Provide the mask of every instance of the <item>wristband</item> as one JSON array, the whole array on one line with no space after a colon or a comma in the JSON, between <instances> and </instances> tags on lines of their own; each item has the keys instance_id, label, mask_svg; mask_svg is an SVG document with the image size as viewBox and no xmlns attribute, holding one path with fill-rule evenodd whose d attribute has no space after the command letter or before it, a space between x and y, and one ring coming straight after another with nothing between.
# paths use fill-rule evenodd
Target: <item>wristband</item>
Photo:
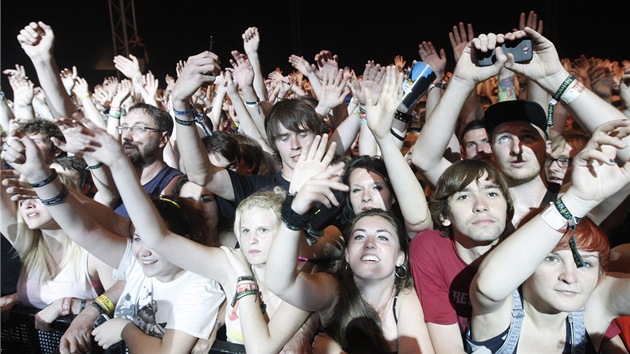
<instances>
[{"instance_id":1,"label":"wristband","mask_svg":"<svg viewBox=\"0 0 630 354\"><path fill-rule=\"evenodd\" d=\"M54 206L59 204L67 197L68 193L68 191L64 184L63 186L62 184L62 188L58 195L52 198L48 199L40 199L40 200L44 205L49 206Z\"/></svg>"},{"instance_id":2,"label":"wristband","mask_svg":"<svg viewBox=\"0 0 630 354\"><path fill-rule=\"evenodd\" d=\"M360 118L360 124L366 124L368 123L366 119Z\"/></svg>"},{"instance_id":3,"label":"wristband","mask_svg":"<svg viewBox=\"0 0 630 354\"><path fill-rule=\"evenodd\" d=\"M120 111L116 111L112 112L110 109L110 113L108 115L109 118L118 119L120 119L121 115L121 113Z\"/></svg>"},{"instance_id":4,"label":"wristband","mask_svg":"<svg viewBox=\"0 0 630 354\"><path fill-rule=\"evenodd\" d=\"M553 115L555 107L559 100L562 96L569 86L575 79L574 75L569 75L563 82L553 96L548 106L548 120L547 124L549 127L553 127Z\"/></svg>"},{"instance_id":5,"label":"wristband","mask_svg":"<svg viewBox=\"0 0 630 354\"><path fill-rule=\"evenodd\" d=\"M391 127L390 131L393 136L400 141L404 141L405 140L405 136L400 135L392 128Z\"/></svg>"},{"instance_id":6,"label":"wristband","mask_svg":"<svg viewBox=\"0 0 630 354\"><path fill-rule=\"evenodd\" d=\"M256 283L252 282L248 282L250 283L246 283L238 284L236 288L236 293L240 293L246 291L251 291L253 290L258 291L258 287Z\"/></svg>"},{"instance_id":7,"label":"wristband","mask_svg":"<svg viewBox=\"0 0 630 354\"><path fill-rule=\"evenodd\" d=\"M87 301L86 299L81 299L81 300L80 306L79 313L83 311L86 307Z\"/></svg>"},{"instance_id":8,"label":"wristband","mask_svg":"<svg viewBox=\"0 0 630 354\"><path fill-rule=\"evenodd\" d=\"M184 116L189 116L194 114L195 110L193 109L186 110L184 111L180 111L173 108L174 113L175 115Z\"/></svg>"},{"instance_id":9,"label":"wristband","mask_svg":"<svg viewBox=\"0 0 630 354\"><path fill-rule=\"evenodd\" d=\"M100 305L95 301L94 300L91 304L91 306L95 308L99 313L100 314L106 315L108 314L106 310Z\"/></svg>"},{"instance_id":10,"label":"wristband","mask_svg":"<svg viewBox=\"0 0 630 354\"><path fill-rule=\"evenodd\" d=\"M573 230L568 242L571 250L574 261L577 267L580 268L584 266L584 262L582 257L579 253L576 242L574 237L576 232L577 225L581 220L582 218L574 216L568 209L560 197L554 202L554 204L560 215L567 220L567 228Z\"/></svg>"},{"instance_id":11,"label":"wristband","mask_svg":"<svg viewBox=\"0 0 630 354\"><path fill-rule=\"evenodd\" d=\"M394 118L402 122L407 123L407 124L411 122L413 118L412 115L400 112L401 111L396 110L395 115L394 113Z\"/></svg>"},{"instance_id":12,"label":"wristband","mask_svg":"<svg viewBox=\"0 0 630 354\"><path fill-rule=\"evenodd\" d=\"M107 313L109 315L113 313L115 309L115 307L113 303L105 294L101 294L95 301L95 303L96 303L102 307Z\"/></svg>"},{"instance_id":13,"label":"wristband","mask_svg":"<svg viewBox=\"0 0 630 354\"><path fill-rule=\"evenodd\" d=\"M176 115L174 118L174 119L177 124L185 126L192 126L195 122L194 120L190 121L178 119Z\"/></svg>"},{"instance_id":14,"label":"wristband","mask_svg":"<svg viewBox=\"0 0 630 354\"><path fill-rule=\"evenodd\" d=\"M561 98L567 105L571 102L576 98L586 89L585 85L581 82L577 80L573 81L573 82L562 96Z\"/></svg>"},{"instance_id":15,"label":"wristband","mask_svg":"<svg viewBox=\"0 0 630 354\"><path fill-rule=\"evenodd\" d=\"M95 165L88 166L84 169L89 170L95 170L100 168L104 165L102 164L104 163L100 162L99 163Z\"/></svg>"},{"instance_id":16,"label":"wristband","mask_svg":"<svg viewBox=\"0 0 630 354\"><path fill-rule=\"evenodd\" d=\"M30 185L31 187L36 188L42 187L52 182L58 175L56 170L52 169L52 174L43 180L39 181L40 182L30 183Z\"/></svg>"},{"instance_id":17,"label":"wristband","mask_svg":"<svg viewBox=\"0 0 630 354\"><path fill-rule=\"evenodd\" d=\"M239 283L243 281L255 281L254 277L249 275L244 275L246 276L239 276L237 279L237 283Z\"/></svg>"},{"instance_id":18,"label":"wristband","mask_svg":"<svg viewBox=\"0 0 630 354\"><path fill-rule=\"evenodd\" d=\"M72 313L71 308L71 302L72 298L68 297L62 299L61 311L60 316L66 316L71 314Z\"/></svg>"},{"instance_id":19,"label":"wristband","mask_svg":"<svg viewBox=\"0 0 630 354\"><path fill-rule=\"evenodd\" d=\"M287 228L294 231L298 231L302 229L307 226L311 219L313 215L310 213L306 213L305 215L301 215L295 212L291 207L292 202L296 196L291 195L287 195L282 205L281 214L283 222Z\"/></svg>"}]
</instances>

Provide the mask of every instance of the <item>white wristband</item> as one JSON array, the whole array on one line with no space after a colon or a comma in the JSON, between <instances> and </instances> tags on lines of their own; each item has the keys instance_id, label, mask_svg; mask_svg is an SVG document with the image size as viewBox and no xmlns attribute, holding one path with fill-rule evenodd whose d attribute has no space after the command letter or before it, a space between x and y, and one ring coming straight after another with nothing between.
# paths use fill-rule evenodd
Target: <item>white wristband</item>
<instances>
[{"instance_id":1,"label":"white wristband","mask_svg":"<svg viewBox=\"0 0 630 354\"><path fill-rule=\"evenodd\" d=\"M576 79L571 84L567 90L565 91L561 97L561 100L568 104L578 97L586 88L583 83Z\"/></svg>"}]
</instances>

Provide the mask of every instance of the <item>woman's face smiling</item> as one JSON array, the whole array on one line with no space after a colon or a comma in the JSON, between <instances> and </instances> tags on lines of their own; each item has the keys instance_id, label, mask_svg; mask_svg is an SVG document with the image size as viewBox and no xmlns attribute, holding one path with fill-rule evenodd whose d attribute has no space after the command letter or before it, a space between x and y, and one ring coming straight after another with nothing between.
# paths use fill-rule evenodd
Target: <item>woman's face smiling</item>
<instances>
[{"instance_id":1,"label":"woman's face smiling","mask_svg":"<svg viewBox=\"0 0 630 354\"><path fill-rule=\"evenodd\" d=\"M132 241L132 253L139 263L142 268L144 275L148 277L154 277L162 282L168 282L173 280L184 270L176 266L163 258L158 254L144 245L140 237L134 233Z\"/></svg>"},{"instance_id":2,"label":"woman's face smiling","mask_svg":"<svg viewBox=\"0 0 630 354\"><path fill-rule=\"evenodd\" d=\"M405 258L404 252L400 249L400 245L395 227L386 219L380 216L367 216L362 218L356 222L351 233L345 253L346 261L356 277L363 280L378 280L390 277L395 277L395 268L404 264Z\"/></svg>"}]
</instances>

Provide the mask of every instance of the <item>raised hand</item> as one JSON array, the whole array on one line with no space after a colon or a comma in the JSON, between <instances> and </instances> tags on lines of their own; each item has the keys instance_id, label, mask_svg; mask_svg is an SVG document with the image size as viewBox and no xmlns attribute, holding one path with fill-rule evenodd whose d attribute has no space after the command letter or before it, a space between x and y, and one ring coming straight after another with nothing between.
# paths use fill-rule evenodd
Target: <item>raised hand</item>
<instances>
[{"instance_id":1,"label":"raised hand","mask_svg":"<svg viewBox=\"0 0 630 354\"><path fill-rule=\"evenodd\" d=\"M13 76L17 76L22 78L24 79L28 79L24 66L16 64L14 69L4 69L3 74L7 75L9 78Z\"/></svg>"},{"instance_id":2,"label":"raised hand","mask_svg":"<svg viewBox=\"0 0 630 354\"><path fill-rule=\"evenodd\" d=\"M186 65L186 61L184 61L180 60L176 65L176 72L178 78Z\"/></svg>"},{"instance_id":3,"label":"raised hand","mask_svg":"<svg viewBox=\"0 0 630 354\"><path fill-rule=\"evenodd\" d=\"M214 82L216 76L221 72L220 63L217 54L206 51L194 56L189 57L187 62L180 74L174 86L172 95L174 104L177 101L185 101L189 98L196 92L198 88L205 84L210 84Z\"/></svg>"},{"instance_id":4,"label":"raised hand","mask_svg":"<svg viewBox=\"0 0 630 354\"><path fill-rule=\"evenodd\" d=\"M130 96L132 89L132 83L128 80L122 80L118 85L116 93L111 100L111 106L113 107L120 108L123 102Z\"/></svg>"},{"instance_id":5,"label":"raised hand","mask_svg":"<svg viewBox=\"0 0 630 354\"><path fill-rule=\"evenodd\" d=\"M435 49L432 42L423 41L419 46L419 53L421 60L432 68L435 73L436 71L436 76L439 80L441 78L446 66L446 57L444 49L440 49L439 54Z\"/></svg>"},{"instance_id":6,"label":"raised hand","mask_svg":"<svg viewBox=\"0 0 630 354\"><path fill-rule=\"evenodd\" d=\"M401 105L403 95L402 91L403 73L399 72L395 66L390 66L386 68L386 72L384 80L383 89L377 102L373 100L373 97L368 88L364 88L364 94L366 98L366 114L368 126L377 140L383 139L391 137L390 131L396 109Z\"/></svg>"},{"instance_id":7,"label":"raised hand","mask_svg":"<svg viewBox=\"0 0 630 354\"><path fill-rule=\"evenodd\" d=\"M519 25L518 30L523 30L527 27L529 27L541 34L543 33L543 20L538 20L538 17L535 11L531 11L526 15L525 11L520 14Z\"/></svg>"},{"instance_id":8,"label":"raised hand","mask_svg":"<svg viewBox=\"0 0 630 354\"><path fill-rule=\"evenodd\" d=\"M258 30L256 27L250 27L244 32L242 36L244 47L245 52L249 55L257 52L259 47L260 42L260 38Z\"/></svg>"},{"instance_id":9,"label":"raised hand","mask_svg":"<svg viewBox=\"0 0 630 354\"><path fill-rule=\"evenodd\" d=\"M351 88L353 93L358 99L361 105L366 105L366 98L364 94L364 90L366 87L372 96L372 101L377 102L382 89L384 81L385 68L381 68L380 64L375 64L374 61L367 61L362 81L356 80L351 83Z\"/></svg>"},{"instance_id":10,"label":"raised hand","mask_svg":"<svg viewBox=\"0 0 630 354\"><path fill-rule=\"evenodd\" d=\"M351 92L346 86L346 81L343 77L343 70L340 69L335 76L331 73L326 76L322 82L322 87L320 95L318 96L319 100L318 105L328 109L332 109L343 103L346 96Z\"/></svg>"},{"instance_id":11,"label":"raised hand","mask_svg":"<svg viewBox=\"0 0 630 354\"><path fill-rule=\"evenodd\" d=\"M315 61L317 65L313 64L312 67L313 70L318 79L323 80L325 76L331 73L336 73L338 69L338 56L333 54L329 51L323 50L315 56Z\"/></svg>"},{"instance_id":12,"label":"raised hand","mask_svg":"<svg viewBox=\"0 0 630 354\"><path fill-rule=\"evenodd\" d=\"M88 97L90 95L89 90L89 86L87 82L84 78L76 78L76 83L74 86L73 91L76 96L76 97L80 99L84 97Z\"/></svg>"},{"instance_id":13,"label":"raised hand","mask_svg":"<svg viewBox=\"0 0 630 354\"><path fill-rule=\"evenodd\" d=\"M45 168L43 156L33 141L26 135L20 131L13 131L13 136L9 137L2 145L2 151L0 157L28 180L30 176L35 175L42 169Z\"/></svg>"},{"instance_id":14,"label":"raised hand","mask_svg":"<svg viewBox=\"0 0 630 354\"><path fill-rule=\"evenodd\" d=\"M113 61L116 68L118 70L122 73L129 79L133 80L134 79L141 79L142 74L140 70L140 65L136 57L132 55L129 55L129 58L125 58L124 56L119 55L115 56Z\"/></svg>"},{"instance_id":15,"label":"raised hand","mask_svg":"<svg viewBox=\"0 0 630 354\"><path fill-rule=\"evenodd\" d=\"M299 159L295 166L289 189L289 194L294 194L299 191L302 186L310 179L324 172L328 167L334 156L336 145L333 141L327 149L328 138L328 134L324 134L321 136L316 136L309 149L302 149L302 151Z\"/></svg>"},{"instance_id":16,"label":"raised hand","mask_svg":"<svg viewBox=\"0 0 630 354\"><path fill-rule=\"evenodd\" d=\"M71 70L67 68L65 68L61 71L60 76L63 84L68 94L72 94L71 93L75 84L75 80L76 80L78 75L77 72L76 66L73 66Z\"/></svg>"},{"instance_id":17,"label":"raised hand","mask_svg":"<svg viewBox=\"0 0 630 354\"><path fill-rule=\"evenodd\" d=\"M230 59L230 63L233 68L233 75L237 82L239 87L243 88L244 87L252 86L254 78L254 72L253 68L246 55L242 54L235 50L231 52L233 59Z\"/></svg>"},{"instance_id":18,"label":"raised hand","mask_svg":"<svg viewBox=\"0 0 630 354\"><path fill-rule=\"evenodd\" d=\"M36 23L32 22L19 32L21 33L17 37L18 41L25 52L31 59L39 57L48 57L52 56L55 38L52 28L43 22L40 21Z\"/></svg>"},{"instance_id":19,"label":"raised hand","mask_svg":"<svg viewBox=\"0 0 630 354\"><path fill-rule=\"evenodd\" d=\"M28 199L38 199L37 193L33 189L28 182L19 178L20 176L19 172L12 170L1 170L2 182L2 186L6 188L6 193L11 195L11 201L18 201Z\"/></svg>"},{"instance_id":20,"label":"raised hand","mask_svg":"<svg viewBox=\"0 0 630 354\"><path fill-rule=\"evenodd\" d=\"M25 107L31 105L34 97L34 84L27 78L21 77L23 76L14 75L9 77L9 81L14 93L14 105L19 106Z\"/></svg>"},{"instance_id":21,"label":"raised hand","mask_svg":"<svg viewBox=\"0 0 630 354\"><path fill-rule=\"evenodd\" d=\"M289 63L297 70L304 75L308 76L309 74L313 72L313 69L311 65L307 60L300 56L295 55L291 55L289 58Z\"/></svg>"},{"instance_id":22,"label":"raised hand","mask_svg":"<svg viewBox=\"0 0 630 354\"><path fill-rule=\"evenodd\" d=\"M98 86L94 88L94 92L92 97L94 98L96 103L97 103L103 107L112 107L113 105L112 103L114 95L110 92L112 91L106 89L101 86L101 87ZM130 87L131 87L131 82L128 80L122 80L128 82ZM118 107L120 106L115 106Z\"/></svg>"},{"instance_id":23,"label":"raised hand","mask_svg":"<svg viewBox=\"0 0 630 354\"><path fill-rule=\"evenodd\" d=\"M457 63L452 79L460 79L474 86L478 83L486 80L497 75L507 59L500 46L504 41L504 35L491 33L489 34L483 34L478 37L473 39L466 47L462 53L460 59ZM492 66L480 67L475 64L475 57L478 50L484 52L491 51L496 48L496 56L497 60Z\"/></svg>"},{"instance_id":24,"label":"raised hand","mask_svg":"<svg viewBox=\"0 0 630 354\"><path fill-rule=\"evenodd\" d=\"M461 22L457 25L453 26L452 30L449 34L449 37L456 63L458 62L460 58L462 53L472 39L475 38L473 28L470 23L465 26L463 22Z\"/></svg>"},{"instance_id":25,"label":"raised hand","mask_svg":"<svg viewBox=\"0 0 630 354\"><path fill-rule=\"evenodd\" d=\"M505 35L505 40L515 40L527 36L531 37L534 45L534 51L532 60L526 64L515 63L514 58L510 53L507 57L502 53L497 55L497 61L501 60L506 59L505 66L511 70L524 75L540 84L544 87L549 86L555 86L555 84L547 85L543 85L547 81L558 81L555 75L565 76L560 79L564 81L566 72L561 63L556 49L552 42L540 34L529 27L525 27L523 31L512 32Z\"/></svg>"},{"instance_id":26,"label":"raised hand","mask_svg":"<svg viewBox=\"0 0 630 354\"><path fill-rule=\"evenodd\" d=\"M404 72L406 64L406 62L401 55L396 55L394 59L394 64L399 71Z\"/></svg>"},{"instance_id":27,"label":"raised hand","mask_svg":"<svg viewBox=\"0 0 630 354\"><path fill-rule=\"evenodd\" d=\"M613 91L613 88L615 84L611 70L607 67L601 64L597 64L592 66L588 73L590 78L591 89L599 96L610 103Z\"/></svg>"},{"instance_id":28,"label":"raised hand","mask_svg":"<svg viewBox=\"0 0 630 354\"><path fill-rule=\"evenodd\" d=\"M598 127L585 147L573 160L572 185L567 193L587 203L595 205L615 193L630 181L630 162L624 161L623 166L619 166L614 160L618 149L622 149L627 146L620 140L630 134L630 119L609 121ZM585 215L577 212L578 216Z\"/></svg>"}]
</instances>

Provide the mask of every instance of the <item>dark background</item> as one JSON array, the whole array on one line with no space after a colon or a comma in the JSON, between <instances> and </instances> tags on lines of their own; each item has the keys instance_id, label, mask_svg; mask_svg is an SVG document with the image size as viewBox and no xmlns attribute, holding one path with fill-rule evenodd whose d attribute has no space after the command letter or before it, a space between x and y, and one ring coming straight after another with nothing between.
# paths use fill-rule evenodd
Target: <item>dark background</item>
<instances>
[{"instance_id":1,"label":"dark background","mask_svg":"<svg viewBox=\"0 0 630 354\"><path fill-rule=\"evenodd\" d=\"M321 1L290 0L196 1L134 0L138 33L147 46L151 62L149 66L164 87L164 74L174 75L176 62L207 49L209 36L214 36L214 50L226 66L231 49L243 51L241 35L249 26L257 26L261 34L260 56L265 74L279 66L287 73L291 68L286 59L292 54L302 55L311 62L318 50L327 49L339 55L340 64L362 72L366 60L372 59L383 64L391 63L396 54L402 54L409 64L413 59L419 59L416 46L423 40L433 41L437 47L446 49L449 69L454 64L448 36L452 26L460 21L473 23L476 34L491 32L506 32L517 26L520 12L534 9L545 22L543 34L554 42L562 57L576 58L581 54L617 60L630 59L630 0L577 1L433 1L406 1L388 2L327 0ZM104 76L114 74L112 62L113 52L108 4L106 0L68 0L46 1L2 0L0 4L1 24L1 42L0 65L1 69L12 68L15 63L25 64L29 77L35 78L34 68L15 39L20 30L30 22L40 20L52 26L56 36L55 54L60 69L77 65L80 76L86 77L91 85L100 82ZM2 87L9 87L3 76Z\"/></svg>"}]
</instances>

